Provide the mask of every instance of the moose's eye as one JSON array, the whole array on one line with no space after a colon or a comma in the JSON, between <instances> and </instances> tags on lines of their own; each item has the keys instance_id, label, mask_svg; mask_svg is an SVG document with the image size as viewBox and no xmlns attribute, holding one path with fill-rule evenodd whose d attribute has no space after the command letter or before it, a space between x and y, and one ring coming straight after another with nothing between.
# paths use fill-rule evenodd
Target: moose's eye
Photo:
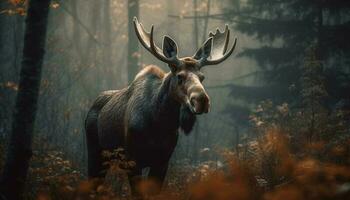
<instances>
[{"instance_id":1,"label":"moose's eye","mask_svg":"<svg viewBox=\"0 0 350 200\"><path fill-rule=\"evenodd\" d=\"M185 79L185 75L183 74L177 74L177 76L178 84L182 84L183 83Z\"/></svg>"}]
</instances>

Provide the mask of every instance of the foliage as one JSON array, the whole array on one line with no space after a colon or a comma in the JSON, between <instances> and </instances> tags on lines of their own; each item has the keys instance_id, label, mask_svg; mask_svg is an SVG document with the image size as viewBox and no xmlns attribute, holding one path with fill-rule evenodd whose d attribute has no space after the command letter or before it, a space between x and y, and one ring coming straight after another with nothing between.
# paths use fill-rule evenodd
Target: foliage
<instances>
[{"instance_id":1,"label":"foliage","mask_svg":"<svg viewBox=\"0 0 350 200\"><path fill-rule=\"evenodd\" d=\"M156 196L149 196L155 186L153 180L144 180L139 187L142 194L149 199L192 199L199 200L208 199L223 200L238 199L245 200L258 199L271 200L288 199L292 200L313 199L347 199L350 194L350 137L346 134L334 141L322 140L317 140L310 143L295 142L294 133L302 128L302 116L296 119L291 108L286 103L275 107L271 101L265 101L260 104L250 118L259 136L251 139L234 151L230 149L222 149L216 153L224 162L220 163L212 158L197 165L193 165L183 159L171 165L163 192ZM109 168L106 180L88 180L76 169L76 165L65 159L65 155L59 151L35 147L34 155L31 164L27 187L27 199L131 199L130 191L127 181L126 171L135 164L126 160L122 149L118 149L102 154L112 160L105 163ZM42 143L38 141L36 145Z\"/></svg>"},{"instance_id":2,"label":"foliage","mask_svg":"<svg viewBox=\"0 0 350 200\"><path fill-rule=\"evenodd\" d=\"M243 49L239 56L246 56L254 59L262 70L265 85L259 85L259 92L251 91L251 87L247 87L247 90L243 90L234 85L232 87L233 92L232 96L236 98L243 98L252 103L256 99L263 100L268 99L279 100L279 103L286 101L291 104L297 103L301 99L299 95L295 99L295 93L288 92L291 86L297 93L305 91L306 84L300 85L299 78L305 75L305 68L301 67L305 65L303 58L305 58L305 49L309 49L312 45L320 69L325 73L322 78L322 87L328 91L327 94L333 101L326 101L329 107L340 101L344 101L348 105L349 97L344 93L349 89L348 56L350 52L350 48L348 40L346 36L350 33L350 25L348 15L349 4L344 1L332 1L328 0L324 1L284 0L279 1L271 0L264 1L258 0L249 0L247 1L231 1L232 6L223 8L225 14L222 19L233 22L237 30L256 39L261 44L256 46ZM269 92L275 95L265 96ZM312 68L310 63L307 68ZM276 86L281 89L276 90Z\"/></svg>"},{"instance_id":3,"label":"foliage","mask_svg":"<svg viewBox=\"0 0 350 200\"><path fill-rule=\"evenodd\" d=\"M7 0L8 2L8 8L4 9L5 10L0 10L0 14L16 15L20 15L22 16L26 15L26 10L27 0Z\"/></svg>"},{"instance_id":4,"label":"foliage","mask_svg":"<svg viewBox=\"0 0 350 200\"><path fill-rule=\"evenodd\" d=\"M318 60L315 54L316 50L311 47L307 52L307 55L304 62L304 66L302 68L303 73L300 80L302 89L301 88L302 108L302 114L305 121L307 128L308 141L312 141L312 136L313 138L316 131L318 134L325 135L328 128L326 127L328 123L327 117L328 111L325 105L325 102L328 95L325 84L325 77L323 73L323 68L320 60Z\"/></svg>"},{"instance_id":5,"label":"foliage","mask_svg":"<svg viewBox=\"0 0 350 200\"><path fill-rule=\"evenodd\" d=\"M62 152L53 150L35 150L32 158L29 173L27 185L27 190L26 194L28 199L34 199L39 198L50 197L50 199L60 199L64 196L71 198L73 194L74 188L77 187L77 182L82 179L82 174L72 166L71 162L65 159L64 160L64 155Z\"/></svg>"},{"instance_id":6,"label":"foliage","mask_svg":"<svg viewBox=\"0 0 350 200\"><path fill-rule=\"evenodd\" d=\"M26 9L28 2L28 0L5 0L3 1L7 1L7 6L5 9L1 10L0 9L0 14L15 15L25 16L27 13L26 14ZM52 1L50 5L51 8L55 9L59 8L59 3L56 1Z\"/></svg>"},{"instance_id":7,"label":"foliage","mask_svg":"<svg viewBox=\"0 0 350 200\"><path fill-rule=\"evenodd\" d=\"M166 184L162 193L156 196L149 196L155 186L153 180L145 180L141 182L139 189L146 199L187 199L202 200L206 199L225 200L235 199L244 200L259 199L270 200L291 199L289 200L316 199L320 200L327 199L344 199L349 198L350 192L350 136L334 144L317 141L306 144L298 143L298 148L303 150L293 151L293 138L284 131L290 130L280 125L283 120L276 120L284 115L284 120L288 119L291 112L286 104L274 107L272 103L268 101L258 107L255 115L259 114L259 119L267 122L262 124L252 119L256 123L256 129L261 135L241 146L239 150L221 149L218 153L220 157L224 158L225 162L218 165L217 161L209 160L195 166L183 160L171 166L167 178ZM105 164L110 166L106 181L98 180L92 180L86 181L84 177L79 171L75 170L75 166L67 160L62 152L51 150L35 150L27 185L27 199L131 199L126 173L128 168L135 164L126 160L121 148L110 152L103 152L109 158L113 157L112 161ZM322 152L322 158L316 157ZM289 126L288 122L283 124Z\"/></svg>"}]
</instances>

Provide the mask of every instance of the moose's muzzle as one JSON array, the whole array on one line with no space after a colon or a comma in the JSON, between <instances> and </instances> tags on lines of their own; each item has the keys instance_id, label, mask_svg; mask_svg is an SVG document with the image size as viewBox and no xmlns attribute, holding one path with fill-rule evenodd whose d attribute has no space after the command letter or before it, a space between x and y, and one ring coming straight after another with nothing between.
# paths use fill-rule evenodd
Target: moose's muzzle
<instances>
[{"instance_id":1,"label":"moose's muzzle","mask_svg":"<svg viewBox=\"0 0 350 200\"><path fill-rule=\"evenodd\" d=\"M192 93L190 96L190 102L192 109L193 113L196 114L208 113L210 108L210 101L208 95L204 92L200 93Z\"/></svg>"},{"instance_id":2,"label":"moose's muzzle","mask_svg":"<svg viewBox=\"0 0 350 200\"><path fill-rule=\"evenodd\" d=\"M210 109L210 99L203 86L199 80L198 77L192 75L190 83L191 84L188 88L188 97L189 101L188 103L191 111L195 114L197 114L208 113Z\"/></svg>"}]
</instances>

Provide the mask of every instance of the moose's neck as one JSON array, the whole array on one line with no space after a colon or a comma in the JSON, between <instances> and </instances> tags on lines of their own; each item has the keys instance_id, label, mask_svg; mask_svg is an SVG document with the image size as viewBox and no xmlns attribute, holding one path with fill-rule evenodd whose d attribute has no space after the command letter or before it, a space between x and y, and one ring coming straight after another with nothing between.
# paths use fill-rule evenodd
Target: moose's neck
<instances>
[{"instance_id":1,"label":"moose's neck","mask_svg":"<svg viewBox=\"0 0 350 200\"><path fill-rule=\"evenodd\" d=\"M175 100L171 94L172 91L174 86L173 87L172 80L172 76L171 74L167 74L163 79L163 80L159 88L158 94L156 97L157 111L159 112L154 113L158 115L157 118L161 120L169 120L168 123L174 123L174 122L178 123L178 119L179 117L181 104ZM174 125L176 124L171 124Z\"/></svg>"},{"instance_id":2,"label":"moose's neck","mask_svg":"<svg viewBox=\"0 0 350 200\"><path fill-rule=\"evenodd\" d=\"M173 79L172 74L167 74L164 78L159 88L159 92L157 96L157 110L155 118L159 120L162 124L168 128L176 130L180 127L187 135L191 131L196 119L196 117L187 107L182 105L177 101L175 99L171 93L173 92L176 86Z\"/></svg>"}]
</instances>

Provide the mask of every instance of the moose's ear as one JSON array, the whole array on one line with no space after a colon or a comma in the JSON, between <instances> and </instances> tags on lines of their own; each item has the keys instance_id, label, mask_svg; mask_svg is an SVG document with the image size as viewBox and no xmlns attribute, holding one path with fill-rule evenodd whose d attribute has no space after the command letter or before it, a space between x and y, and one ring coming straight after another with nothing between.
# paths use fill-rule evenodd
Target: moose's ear
<instances>
[{"instance_id":1,"label":"moose's ear","mask_svg":"<svg viewBox=\"0 0 350 200\"><path fill-rule=\"evenodd\" d=\"M211 36L197 51L193 57L194 59L199 60L208 58L211 54L213 39Z\"/></svg>"},{"instance_id":2,"label":"moose's ear","mask_svg":"<svg viewBox=\"0 0 350 200\"><path fill-rule=\"evenodd\" d=\"M163 43L163 52L164 56L168 58L172 58L177 57L178 48L176 42L168 36L164 36Z\"/></svg>"}]
</instances>

